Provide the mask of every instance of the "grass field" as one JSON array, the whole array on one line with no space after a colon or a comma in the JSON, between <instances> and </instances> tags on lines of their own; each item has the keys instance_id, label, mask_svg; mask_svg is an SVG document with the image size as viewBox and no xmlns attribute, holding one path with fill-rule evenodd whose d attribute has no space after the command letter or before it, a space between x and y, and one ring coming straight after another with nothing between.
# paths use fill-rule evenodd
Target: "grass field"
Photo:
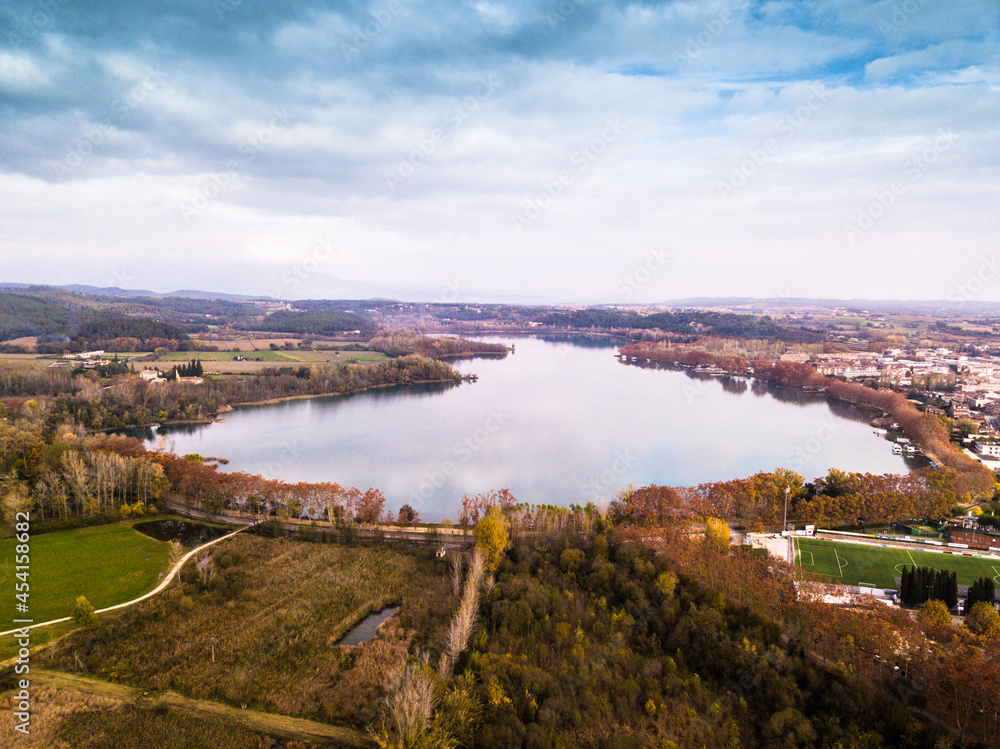
<instances>
[{"instance_id":1,"label":"grass field","mask_svg":"<svg viewBox=\"0 0 1000 749\"><path fill-rule=\"evenodd\" d=\"M39 622L71 615L77 596L84 595L98 609L130 600L153 588L160 573L166 568L169 555L169 546L139 533L128 522L102 526L41 534L30 538L29 617ZM0 598L12 609L15 602L14 576L15 538L0 540Z\"/></svg>"},{"instance_id":2,"label":"grass field","mask_svg":"<svg viewBox=\"0 0 1000 749\"><path fill-rule=\"evenodd\" d=\"M924 566L957 572L959 585L971 585L978 578L989 575L1000 585L1000 558L992 558L938 553L922 550L858 544L803 538L795 538L795 562L804 570L828 576L835 582L851 585L870 584L876 587L897 588L895 577L899 576L903 566Z\"/></svg>"}]
</instances>

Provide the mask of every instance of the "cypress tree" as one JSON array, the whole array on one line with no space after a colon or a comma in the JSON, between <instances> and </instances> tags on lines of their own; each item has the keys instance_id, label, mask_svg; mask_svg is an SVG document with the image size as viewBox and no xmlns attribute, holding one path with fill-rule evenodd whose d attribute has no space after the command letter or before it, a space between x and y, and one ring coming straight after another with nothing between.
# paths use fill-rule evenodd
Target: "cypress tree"
<instances>
[{"instance_id":1,"label":"cypress tree","mask_svg":"<svg viewBox=\"0 0 1000 749\"><path fill-rule=\"evenodd\" d=\"M973 606L979 602L985 602L993 604L995 600L995 585L993 579L989 577L981 577L974 582L969 588L966 600L966 611L970 611Z\"/></svg>"}]
</instances>

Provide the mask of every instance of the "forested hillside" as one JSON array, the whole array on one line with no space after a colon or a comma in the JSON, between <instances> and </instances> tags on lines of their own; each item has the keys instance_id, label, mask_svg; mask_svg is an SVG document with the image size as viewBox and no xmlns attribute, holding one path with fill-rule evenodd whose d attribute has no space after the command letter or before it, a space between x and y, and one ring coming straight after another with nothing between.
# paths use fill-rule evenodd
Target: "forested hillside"
<instances>
[{"instance_id":1,"label":"forested hillside","mask_svg":"<svg viewBox=\"0 0 1000 749\"><path fill-rule=\"evenodd\" d=\"M68 334L79 314L68 307L43 300L31 295L10 292L0 294L0 340L6 340L28 336L59 336Z\"/></svg>"},{"instance_id":2,"label":"forested hillside","mask_svg":"<svg viewBox=\"0 0 1000 749\"><path fill-rule=\"evenodd\" d=\"M373 324L365 318L353 313L334 311L307 311L303 312L279 311L266 316L263 320L239 322L234 325L237 329L246 330L321 336L332 335L346 331L359 330L366 335L370 335L374 330Z\"/></svg>"}]
</instances>

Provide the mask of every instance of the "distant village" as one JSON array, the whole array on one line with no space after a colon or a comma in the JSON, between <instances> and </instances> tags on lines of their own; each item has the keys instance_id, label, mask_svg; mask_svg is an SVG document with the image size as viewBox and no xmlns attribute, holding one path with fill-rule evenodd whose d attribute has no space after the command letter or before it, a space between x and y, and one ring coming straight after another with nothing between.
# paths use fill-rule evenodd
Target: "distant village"
<instances>
[{"instance_id":1,"label":"distant village","mask_svg":"<svg viewBox=\"0 0 1000 749\"><path fill-rule=\"evenodd\" d=\"M988 354L989 348L984 346L982 355L955 352L946 347L909 349L887 348L880 353L864 352L847 352L827 354L796 352L781 354L781 361L808 363L820 374L877 386L910 390L910 398L930 413L954 418L954 429L959 430L967 454L995 470L1000 468L1000 356ZM898 438L896 452L915 452L914 448L903 438Z\"/></svg>"}]
</instances>

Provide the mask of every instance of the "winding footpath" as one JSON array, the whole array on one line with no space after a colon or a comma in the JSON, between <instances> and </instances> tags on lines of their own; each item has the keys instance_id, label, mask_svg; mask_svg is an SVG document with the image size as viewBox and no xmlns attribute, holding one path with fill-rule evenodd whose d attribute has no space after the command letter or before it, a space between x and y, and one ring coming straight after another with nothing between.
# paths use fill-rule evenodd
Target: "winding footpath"
<instances>
[{"instance_id":1,"label":"winding footpath","mask_svg":"<svg viewBox=\"0 0 1000 749\"><path fill-rule=\"evenodd\" d=\"M360 749L375 749L375 742L363 732L354 729L326 724L306 719L233 707L219 702L192 699L170 691L148 691L80 675L41 669L32 669L33 683L54 689L100 696L124 702L135 702L146 707L161 705L204 718L228 721L271 736L288 740L308 742L327 747L356 747Z\"/></svg>"},{"instance_id":2,"label":"winding footpath","mask_svg":"<svg viewBox=\"0 0 1000 749\"><path fill-rule=\"evenodd\" d=\"M98 610L93 613L101 614L130 607L158 594L166 588L184 565L191 557L216 544L246 530L257 523L253 523L223 536L221 536L191 550L180 559L158 585L151 591L135 599ZM0 637L22 632L26 629L35 629L69 621L73 618L68 616L31 625L25 628L16 629L0 632Z\"/></svg>"}]
</instances>

